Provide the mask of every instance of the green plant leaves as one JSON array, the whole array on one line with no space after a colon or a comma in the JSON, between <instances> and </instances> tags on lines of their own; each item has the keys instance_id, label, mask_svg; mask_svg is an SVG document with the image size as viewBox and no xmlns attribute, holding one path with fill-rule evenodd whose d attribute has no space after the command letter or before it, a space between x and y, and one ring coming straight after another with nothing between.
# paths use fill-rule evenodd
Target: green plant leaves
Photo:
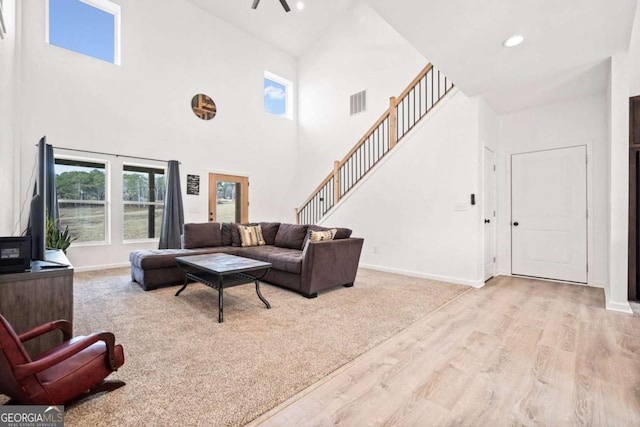
<instances>
[{"instance_id":1,"label":"green plant leaves","mask_svg":"<svg viewBox=\"0 0 640 427\"><path fill-rule=\"evenodd\" d=\"M54 249L62 249L66 254L66 251L73 241L77 239L77 237L71 237L68 230L68 226L65 226L64 230L60 229L60 227L52 220L48 219L46 225L46 247Z\"/></svg>"}]
</instances>

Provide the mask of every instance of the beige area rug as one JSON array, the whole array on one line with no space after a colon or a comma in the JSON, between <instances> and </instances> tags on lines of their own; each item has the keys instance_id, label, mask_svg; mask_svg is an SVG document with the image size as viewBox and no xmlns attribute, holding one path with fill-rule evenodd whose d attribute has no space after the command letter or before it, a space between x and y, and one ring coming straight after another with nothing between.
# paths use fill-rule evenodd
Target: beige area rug
<instances>
[{"instance_id":1,"label":"beige area rug","mask_svg":"<svg viewBox=\"0 0 640 427\"><path fill-rule=\"evenodd\" d=\"M125 365L110 377L124 380L128 384L119 390L88 399L66 409L65 422L67 426L128 426L167 425L237 426L247 423L468 290L468 287L360 269L354 288L333 288L310 300L290 291L265 284L261 285L262 293L273 307L269 311L258 298L252 284L225 290L224 323L217 323L217 292L199 283L190 284L180 296L174 296L178 286L145 292L136 284L131 282L128 268L104 271L76 274L74 280L74 335L85 334L99 330L113 331L125 350Z\"/></svg>"}]
</instances>

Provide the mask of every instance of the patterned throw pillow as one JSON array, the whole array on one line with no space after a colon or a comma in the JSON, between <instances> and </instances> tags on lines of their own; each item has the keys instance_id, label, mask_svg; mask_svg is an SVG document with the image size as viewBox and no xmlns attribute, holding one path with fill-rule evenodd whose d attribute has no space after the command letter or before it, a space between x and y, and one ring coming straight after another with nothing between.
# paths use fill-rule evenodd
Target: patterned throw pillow
<instances>
[{"instance_id":1,"label":"patterned throw pillow","mask_svg":"<svg viewBox=\"0 0 640 427\"><path fill-rule=\"evenodd\" d=\"M323 231L314 231L310 230L309 233L308 237L308 241L314 242L330 240L333 240L337 232L337 229L329 229L331 230Z\"/></svg>"},{"instance_id":2,"label":"patterned throw pillow","mask_svg":"<svg viewBox=\"0 0 640 427\"><path fill-rule=\"evenodd\" d=\"M238 231L240 236L241 242L242 247L256 246L260 246L265 245L265 241L263 237L262 230L260 225L253 226L249 226L237 225Z\"/></svg>"}]
</instances>

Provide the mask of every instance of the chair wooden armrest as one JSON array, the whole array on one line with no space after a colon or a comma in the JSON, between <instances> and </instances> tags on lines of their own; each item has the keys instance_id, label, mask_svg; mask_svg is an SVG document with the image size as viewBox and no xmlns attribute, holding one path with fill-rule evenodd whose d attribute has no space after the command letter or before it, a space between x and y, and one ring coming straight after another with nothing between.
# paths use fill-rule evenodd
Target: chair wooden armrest
<instances>
[{"instance_id":1,"label":"chair wooden armrest","mask_svg":"<svg viewBox=\"0 0 640 427\"><path fill-rule=\"evenodd\" d=\"M29 340L49 332L56 330L60 330L63 335L63 342L71 339L72 330L72 326L70 322L66 320L57 320L33 328L18 335L21 342L25 342Z\"/></svg>"},{"instance_id":2,"label":"chair wooden armrest","mask_svg":"<svg viewBox=\"0 0 640 427\"><path fill-rule=\"evenodd\" d=\"M115 335L109 332L98 332L87 336L80 340L54 353L48 355L42 358L32 362L15 366L14 370L16 378L20 380L28 376L38 373L59 363L78 353L86 348L99 341L104 341L107 348L107 357L109 365L112 370L116 370L117 366L114 349L115 345Z\"/></svg>"}]
</instances>

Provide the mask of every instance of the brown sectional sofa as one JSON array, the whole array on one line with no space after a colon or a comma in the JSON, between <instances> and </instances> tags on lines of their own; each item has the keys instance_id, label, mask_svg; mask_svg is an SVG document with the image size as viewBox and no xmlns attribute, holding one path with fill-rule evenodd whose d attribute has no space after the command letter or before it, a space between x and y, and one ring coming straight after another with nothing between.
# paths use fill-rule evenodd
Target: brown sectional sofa
<instances>
[{"instance_id":1,"label":"brown sectional sofa","mask_svg":"<svg viewBox=\"0 0 640 427\"><path fill-rule=\"evenodd\" d=\"M242 247L237 225L232 223L217 223L185 224L182 239L182 249L166 249L134 251L130 255L132 281L139 283L146 291L162 286L180 284L184 282L184 274L176 265L175 258L179 256L219 253L226 253L272 263L272 267L262 281L293 290L309 298L315 298L318 292L335 286L352 286L356 275L363 242L363 238L352 238L350 229L338 228L334 240L322 241L307 241L309 231L325 231L329 228L312 225L283 224L275 222L250 223L250 225L260 225L265 242L263 246Z\"/></svg>"}]
</instances>

